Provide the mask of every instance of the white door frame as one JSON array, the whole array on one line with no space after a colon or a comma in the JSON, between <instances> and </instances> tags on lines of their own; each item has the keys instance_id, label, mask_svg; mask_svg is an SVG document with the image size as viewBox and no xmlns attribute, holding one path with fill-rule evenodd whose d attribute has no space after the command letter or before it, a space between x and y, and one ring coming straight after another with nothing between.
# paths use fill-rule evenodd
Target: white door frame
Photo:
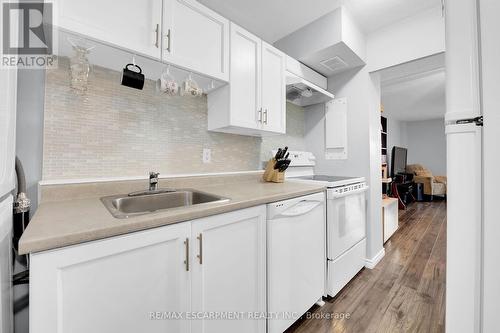
<instances>
[{"instance_id":1,"label":"white door frame","mask_svg":"<svg viewBox=\"0 0 500 333\"><path fill-rule=\"evenodd\" d=\"M480 73L478 16L477 5L479 0L451 0L446 2L446 111L448 196L447 255L446 308L446 333L479 333L481 325L481 305L482 257L481 253L482 235L482 177L481 130L474 124L456 124L456 120L473 118L481 115L480 92Z\"/></svg>"},{"instance_id":2,"label":"white door frame","mask_svg":"<svg viewBox=\"0 0 500 333\"><path fill-rule=\"evenodd\" d=\"M500 45L498 41L498 32L500 28L500 22L497 17L500 12L500 4L498 0L479 0L480 36L480 54L482 65L481 85L482 108L484 119L483 142L483 268L481 331L485 333L498 331L498 314L500 307L500 267L498 260L500 249L500 222L498 218L498 190L500 186L500 180L498 176L498 165L500 165L500 157L498 144L500 140L500 86L499 82L500 72Z\"/></svg>"},{"instance_id":3,"label":"white door frame","mask_svg":"<svg viewBox=\"0 0 500 333\"><path fill-rule=\"evenodd\" d=\"M500 2L496 0L452 0L447 2L446 14L447 24L447 102L447 113L454 113L453 118L475 115L478 105L484 118L482 142L482 176L481 182L482 217L470 221L469 235L480 229L479 252L472 260L463 258L460 265L464 271L470 273L472 269L475 276L479 277L479 287L474 289L473 294L457 287L467 281L469 274L457 275L458 267L457 262L452 263L448 259L447 280L447 308L446 331L452 333L461 332L486 333L498 331L498 312L500 308L500 266L497 261L500 250L500 223L497 216L498 197L497 191L500 186L500 179L497 174L500 161L498 146L500 140L500 85L497 80L500 76L500 45L498 41ZM463 227L460 235L456 234L458 228L451 219L448 225L448 234L451 229L456 238L448 237L448 249L452 248L460 242L474 242L466 233ZM453 205L450 198L449 208ZM472 181L464 178L463 182Z\"/></svg>"}]
</instances>

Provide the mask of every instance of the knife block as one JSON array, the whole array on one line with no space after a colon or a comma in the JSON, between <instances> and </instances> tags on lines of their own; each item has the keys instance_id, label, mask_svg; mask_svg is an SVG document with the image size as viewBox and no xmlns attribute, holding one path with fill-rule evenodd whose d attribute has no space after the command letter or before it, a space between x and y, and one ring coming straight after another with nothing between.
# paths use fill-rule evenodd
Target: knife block
<instances>
[{"instance_id":1,"label":"knife block","mask_svg":"<svg viewBox=\"0 0 500 333\"><path fill-rule=\"evenodd\" d=\"M267 163L265 171L263 175L263 180L267 182L282 183L283 183L285 179L284 175L285 173L284 172L280 172L274 168L276 161L273 157Z\"/></svg>"}]
</instances>

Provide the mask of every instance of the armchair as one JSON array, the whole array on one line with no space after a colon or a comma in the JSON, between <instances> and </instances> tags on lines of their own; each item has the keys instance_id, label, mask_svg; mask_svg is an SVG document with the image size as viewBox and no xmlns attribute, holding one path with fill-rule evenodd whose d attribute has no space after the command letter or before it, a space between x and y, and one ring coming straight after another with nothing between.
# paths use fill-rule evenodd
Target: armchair
<instances>
[{"instance_id":1,"label":"armchair","mask_svg":"<svg viewBox=\"0 0 500 333\"><path fill-rule=\"evenodd\" d=\"M447 188L447 176L434 176L430 170L423 166L419 164L410 164L412 165L407 165L406 170L408 173L412 173L414 175L413 180L416 183L422 183L424 190L424 194L432 197L433 195L441 196L445 196Z\"/></svg>"}]
</instances>

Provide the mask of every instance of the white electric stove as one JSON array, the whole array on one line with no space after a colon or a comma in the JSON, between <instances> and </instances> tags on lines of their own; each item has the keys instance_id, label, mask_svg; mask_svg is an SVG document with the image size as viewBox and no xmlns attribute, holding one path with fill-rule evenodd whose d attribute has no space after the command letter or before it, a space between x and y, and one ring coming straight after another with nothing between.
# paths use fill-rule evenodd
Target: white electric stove
<instances>
[{"instance_id":1,"label":"white electric stove","mask_svg":"<svg viewBox=\"0 0 500 333\"><path fill-rule=\"evenodd\" d=\"M327 189L326 213L327 247L327 284L325 294L333 297L364 267L366 252L366 202L365 193L368 188L364 177L354 177L319 175L314 175L315 159L313 154L309 152L292 151L290 155L291 162L286 174L287 181L294 181L323 184Z\"/></svg>"}]
</instances>

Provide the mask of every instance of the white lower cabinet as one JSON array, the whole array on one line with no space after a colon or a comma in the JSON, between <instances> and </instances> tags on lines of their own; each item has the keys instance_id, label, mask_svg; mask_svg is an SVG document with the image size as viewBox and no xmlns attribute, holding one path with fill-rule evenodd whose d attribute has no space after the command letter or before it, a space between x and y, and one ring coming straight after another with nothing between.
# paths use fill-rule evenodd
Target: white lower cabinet
<instances>
[{"instance_id":1,"label":"white lower cabinet","mask_svg":"<svg viewBox=\"0 0 500 333\"><path fill-rule=\"evenodd\" d=\"M105 333L114 332L127 333L146 332L150 333L215 332L219 333L244 332L265 333L265 320L223 320L224 316L230 316L265 311L266 290L265 286L266 262L265 205L191 221L49 251L32 254L30 272L30 333Z\"/></svg>"},{"instance_id":2,"label":"white lower cabinet","mask_svg":"<svg viewBox=\"0 0 500 333\"><path fill-rule=\"evenodd\" d=\"M90 333L101 333L118 332L122 333L189 332L189 322L181 320L165 320L161 316L157 318L155 313L185 312L190 310L190 273L186 269L186 252L185 241L190 235L190 223L182 223L174 225L143 231L113 238L31 255L30 280L30 333Z\"/></svg>"},{"instance_id":3,"label":"white lower cabinet","mask_svg":"<svg viewBox=\"0 0 500 333\"><path fill-rule=\"evenodd\" d=\"M197 220L192 222L192 234L195 241L193 248L194 253L192 279L192 312L206 314L211 313L230 316L242 314L244 318L223 320L214 320L210 318L192 321L192 332L217 333L227 332L250 333L266 332L266 321L247 318L248 314L262 313L266 312L266 209L264 205L252 208Z\"/></svg>"}]
</instances>

